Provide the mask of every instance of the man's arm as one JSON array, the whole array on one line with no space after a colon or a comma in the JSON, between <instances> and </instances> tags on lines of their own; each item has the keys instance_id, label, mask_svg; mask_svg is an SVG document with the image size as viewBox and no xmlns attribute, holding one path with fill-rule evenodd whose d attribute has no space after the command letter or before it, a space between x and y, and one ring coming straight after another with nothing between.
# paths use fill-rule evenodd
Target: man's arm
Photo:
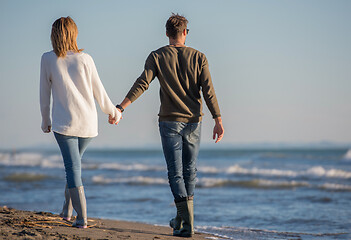
<instances>
[{"instance_id":1,"label":"man's arm","mask_svg":"<svg viewBox=\"0 0 351 240\"><path fill-rule=\"evenodd\" d=\"M215 125L213 131L213 137L214 141L216 139L216 143L220 141L223 137L224 133L224 128L222 122L220 111L219 107L214 88L212 82L208 64L206 57L204 57L204 60L202 64L202 71L200 77L201 85L204 99L205 99L206 104L210 111L214 120L215 120ZM217 135L217 140L216 137Z\"/></svg>"},{"instance_id":2,"label":"man's arm","mask_svg":"<svg viewBox=\"0 0 351 240\"><path fill-rule=\"evenodd\" d=\"M144 70L140 76L135 82L131 88L127 95L121 104L118 104L124 109L128 106L144 93L149 87L150 83L153 81L157 74L156 66L155 65L155 61L153 53L150 53L145 63ZM110 116L108 122L111 124L118 124L115 119ZM121 113L121 110L117 108L117 111L118 109Z\"/></svg>"}]
</instances>

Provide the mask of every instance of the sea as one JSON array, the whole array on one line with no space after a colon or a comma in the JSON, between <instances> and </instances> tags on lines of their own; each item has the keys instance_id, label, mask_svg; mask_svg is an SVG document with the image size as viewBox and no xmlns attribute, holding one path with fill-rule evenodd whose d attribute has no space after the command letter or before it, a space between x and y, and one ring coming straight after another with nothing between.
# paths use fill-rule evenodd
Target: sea
<instances>
[{"instance_id":1,"label":"sea","mask_svg":"<svg viewBox=\"0 0 351 240\"><path fill-rule=\"evenodd\" d=\"M344 148L319 148L249 149L231 148L217 150L202 148L197 163L197 186L195 192L195 219L196 231L215 234L215 239L351 239L351 150ZM88 205L88 217L94 217L139 222L167 226L169 221L176 213L171 192L168 184L165 160L161 149L87 149L82 161L82 173ZM56 212L60 212L64 199L65 176L62 158L58 149L44 150L25 150L0 150L0 205L24 210Z\"/></svg>"}]
</instances>

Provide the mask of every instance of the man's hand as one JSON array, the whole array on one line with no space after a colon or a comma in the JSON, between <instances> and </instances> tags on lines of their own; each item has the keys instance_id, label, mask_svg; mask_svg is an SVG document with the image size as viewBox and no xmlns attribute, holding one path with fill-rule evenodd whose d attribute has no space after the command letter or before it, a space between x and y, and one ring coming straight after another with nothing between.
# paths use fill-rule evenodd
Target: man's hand
<instances>
[{"instance_id":1,"label":"man's hand","mask_svg":"<svg viewBox=\"0 0 351 240\"><path fill-rule=\"evenodd\" d=\"M219 142L223 138L224 132L224 128L223 126L221 117L219 117L215 119L215 125L213 131L213 137L214 141L215 139L217 140L215 142L215 143ZM217 135L217 139L216 139L216 134Z\"/></svg>"}]
</instances>

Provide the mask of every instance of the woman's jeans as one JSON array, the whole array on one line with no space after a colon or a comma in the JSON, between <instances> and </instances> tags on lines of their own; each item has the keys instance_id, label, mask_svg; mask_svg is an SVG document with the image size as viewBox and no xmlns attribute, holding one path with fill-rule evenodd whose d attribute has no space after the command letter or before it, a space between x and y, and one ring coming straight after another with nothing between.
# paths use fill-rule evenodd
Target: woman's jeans
<instances>
[{"instance_id":1,"label":"woman's jeans","mask_svg":"<svg viewBox=\"0 0 351 240\"><path fill-rule=\"evenodd\" d=\"M196 180L196 160L198 156L199 150L201 130L201 122L197 123L187 123L172 121L162 121L158 123L162 142L163 150L167 165L169 182L175 201L181 201L189 197L194 195L194 192Z\"/></svg>"},{"instance_id":2,"label":"woman's jeans","mask_svg":"<svg viewBox=\"0 0 351 240\"><path fill-rule=\"evenodd\" d=\"M92 138L84 138L72 136L68 136L64 135L54 132L54 135L58 144L60 148L64 163L68 188L75 188L83 185L81 177L81 160L84 153L88 145Z\"/></svg>"}]
</instances>

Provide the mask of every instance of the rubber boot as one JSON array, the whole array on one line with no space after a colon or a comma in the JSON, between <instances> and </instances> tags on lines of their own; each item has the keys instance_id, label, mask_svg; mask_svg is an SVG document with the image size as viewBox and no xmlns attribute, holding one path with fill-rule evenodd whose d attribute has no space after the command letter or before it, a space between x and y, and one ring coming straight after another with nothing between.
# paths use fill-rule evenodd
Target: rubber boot
<instances>
[{"instance_id":1,"label":"rubber boot","mask_svg":"<svg viewBox=\"0 0 351 240\"><path fill-rule=\"evenodd\" d=\"M86 200L83 186L80 186L80 187L68 189L71 197L73 207L77 213L77 218L73 224L71 225L74 227L83 228L87 228L87 215Z\"/></svg>"},{"instance_id":2,"label":"rubber boot","mask_svg":"<svg viewBox=\"0 0 351 240\"><path fill-rule=\"evenodd\" d=\"M73 208L71 199L68 188L67 184L66 183L65 192L65 200L63 206L62 213L61 211L60 215L64 220L70 221L71 220Z\"/></svg>"},{"instance_id":3,"label":"rubber boot","mask_svg":"<svg viewBox=\"0 0 351 240\"><path fill-rule=\"evenodd\" d=\"M182 221L182 227L178 230L174 230L173 233L174 236L185 237L192 237L194 234L194 220L193 201L193 197L189 198L184 201L178 202L176 203L177 211Z\"/></svg>"},{"instance_id":4,"label":"rubber boot","mask_svg":"<svg viewBox=\"0 0 351 240\"><path fill-rule=\"evenodd\" d=\"M178 210L177 213L176 217L170 220L169 224L172 229L173 227L173 231L177 231L181 229L182 227L182 220L179 213L178 214Z\"/></svg>"}]
</instances>

